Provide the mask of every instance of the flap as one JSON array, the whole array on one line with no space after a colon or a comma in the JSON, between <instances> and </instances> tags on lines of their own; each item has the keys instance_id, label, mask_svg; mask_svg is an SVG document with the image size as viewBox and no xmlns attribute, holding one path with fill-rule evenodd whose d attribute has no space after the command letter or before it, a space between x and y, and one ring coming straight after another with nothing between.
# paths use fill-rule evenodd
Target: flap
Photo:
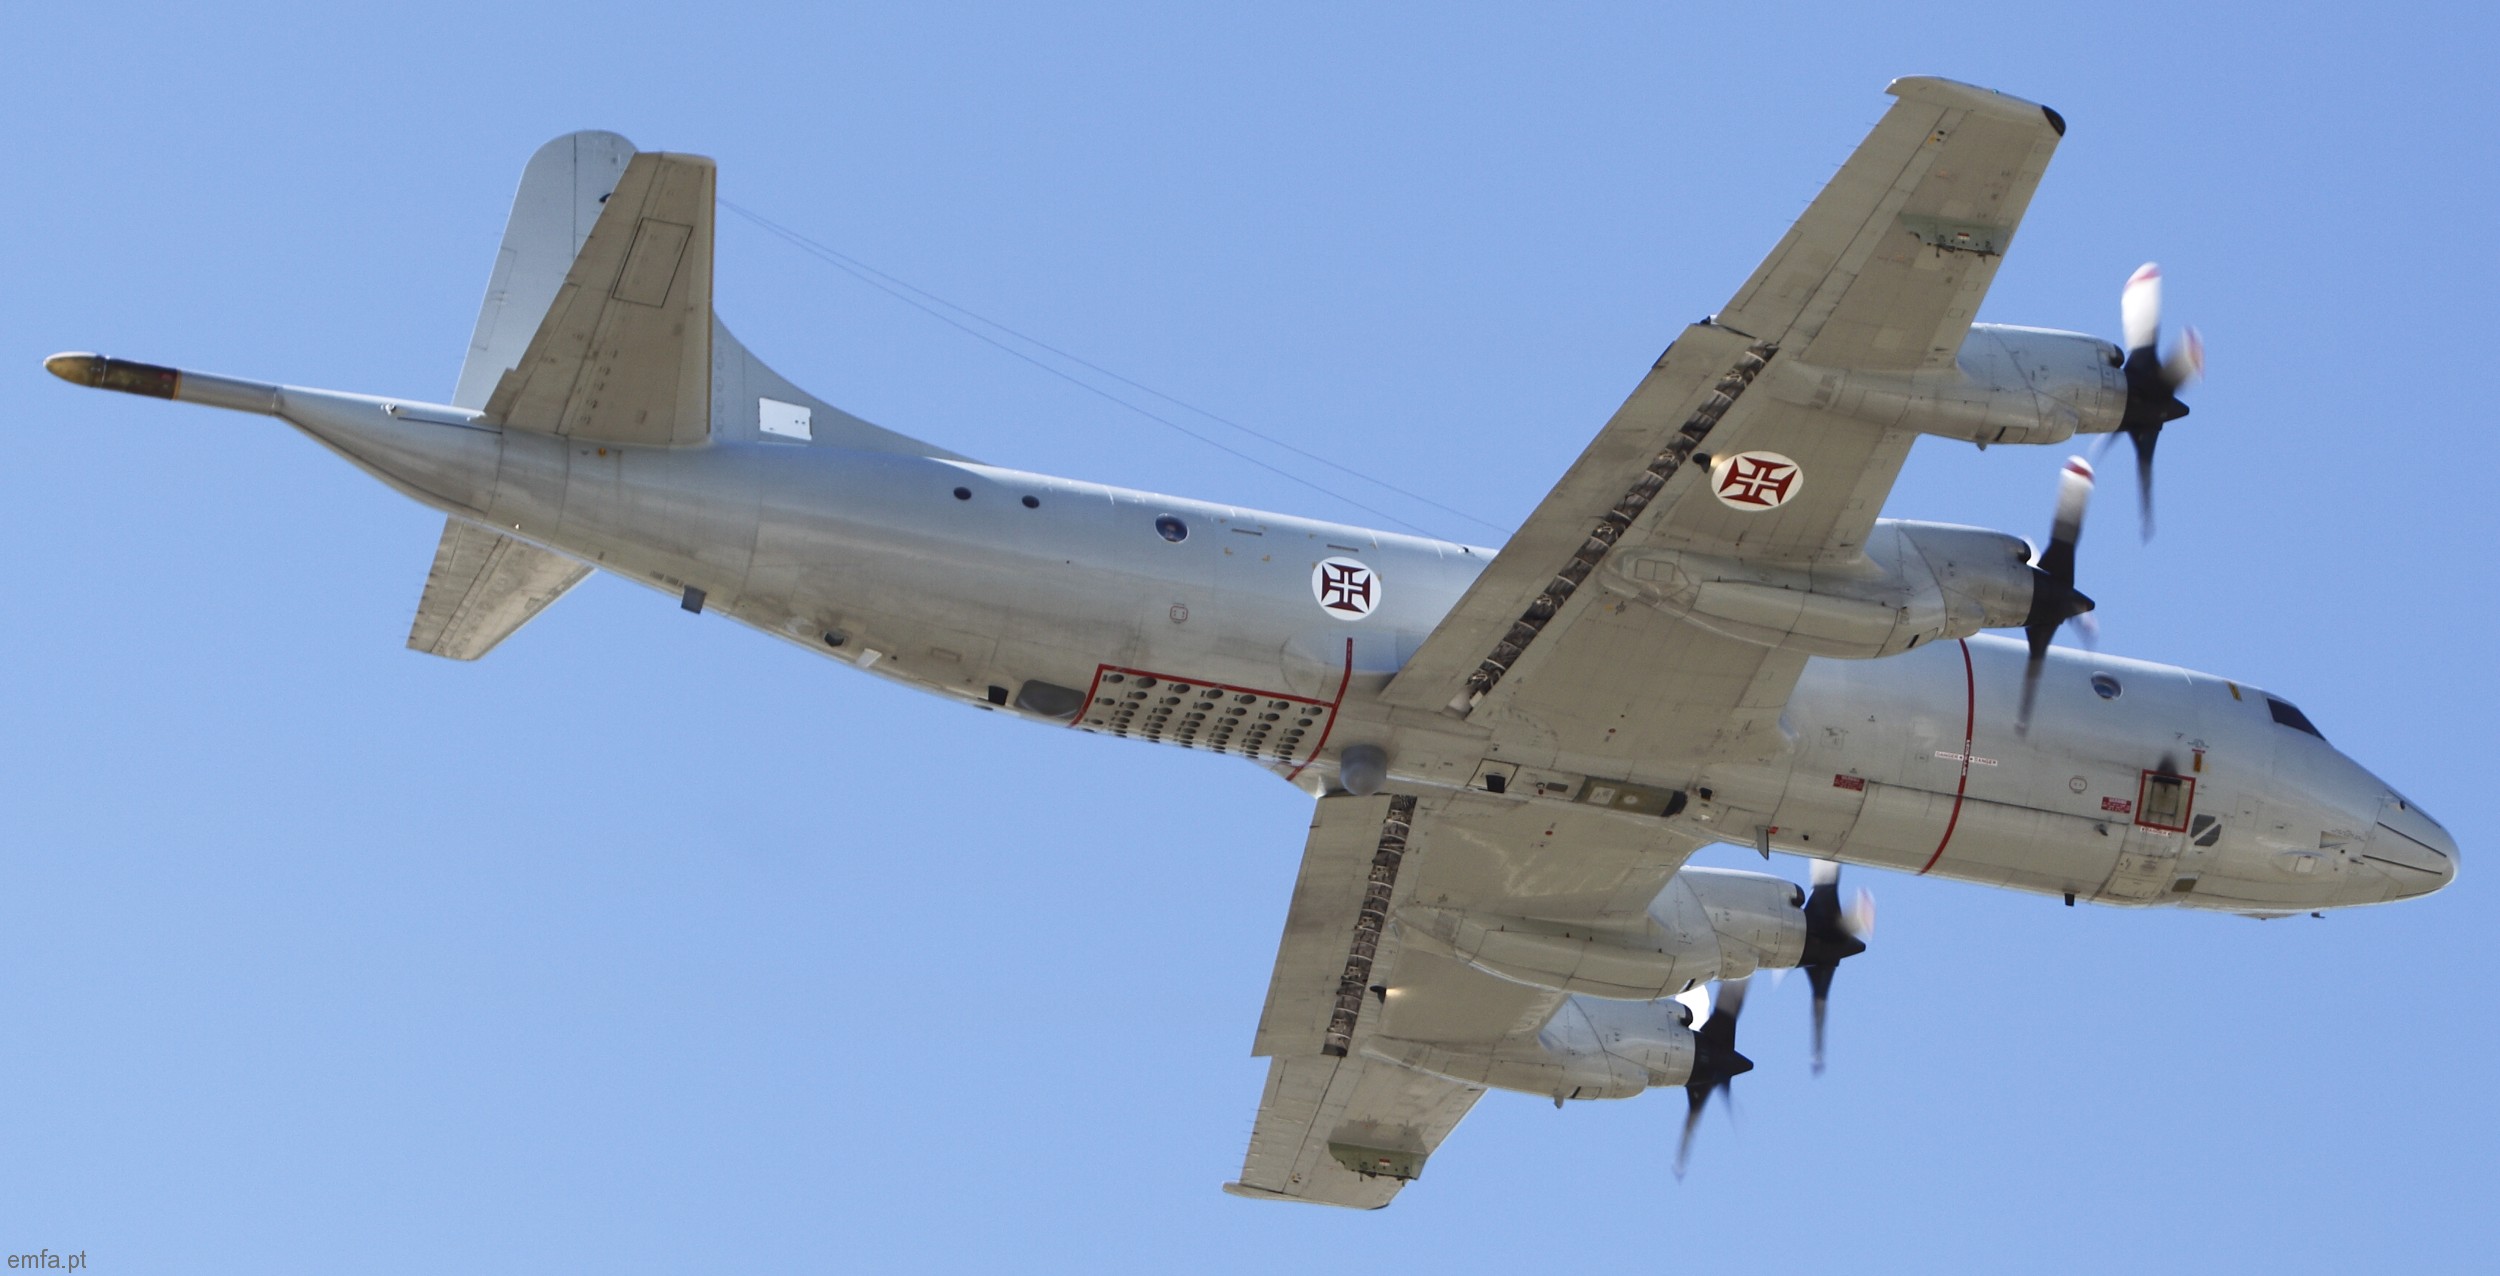
<instances>
[{"instance_id":1,"label":"flap","mask_svg":"<svg viewBox=\"0 0 2500 1276\"><path fill-rule=\"evenodd\" d=\"M1253 1049L1258 1056L1322 1054L1350 962L1375 960L1385 910L1375 909L1369 942L1358 956L1352 951L1371 882L1382 875L1382 903L1393 891L1415 798L1343 796L1323 798L1317 804ZM1368 975L1356 978L1352 991L1358 1002L1369 982ZM1378 875L1373 872L1376 860L1391 860Z\"/></svg>"}]
</instances>

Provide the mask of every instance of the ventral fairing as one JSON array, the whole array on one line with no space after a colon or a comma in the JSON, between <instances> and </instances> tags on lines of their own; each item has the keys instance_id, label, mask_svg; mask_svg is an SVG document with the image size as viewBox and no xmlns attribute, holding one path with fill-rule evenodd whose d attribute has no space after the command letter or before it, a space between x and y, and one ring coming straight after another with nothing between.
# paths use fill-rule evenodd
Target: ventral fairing
<instances>
[{"instance_id":1,"label":"ventral fairing","mask_svg":"<svg viewBox=\"0 0 2500 1276\"><path fill-rule=\"evenodd\" d=\"M2405 900L2452 881L2458 849L2438 823L2331 744L2292 702L2235 680L2053 645L2091 606L2080 549L2095 472L2081 457L2061 470L2043 549L2003 532L1876 517L1917 436L2052 446L2086 434L2129 436L2149 534L2154 446L2202 364L2192 332L2162 348L2158 270L2147 265L2122 289L2121 346L2087 334L1972 323L2065 125L2042 106L1939 79L1905 78L1870 135L1726 306L1681 332L1506 546L1494 550L1004 469L871 425L796 387L743 348L712 312L714 165L591 132L556 139L529 162L459 383L447 403L282 386L77 353L46 365L77 384L279 417L447 520L409 645L476 660L596 569L613 572L874 674L1008 716L1237 757L1307 789L1316 805L1254 1047L1272 1062L1237 1195L1376 1208L1412 1179L1487 1088L1571 1103L1684 1086L1690 1114L1751 1066L1734 1041L1745 979L1759 969L1804 968L1820 1019L1839 964L1867 949L1873 909L1838 883L1851 863L2111 904L2277 915ZM1814 857L1811 883L1685 865L1712 841Z\"/></svg>"}]
</instances>

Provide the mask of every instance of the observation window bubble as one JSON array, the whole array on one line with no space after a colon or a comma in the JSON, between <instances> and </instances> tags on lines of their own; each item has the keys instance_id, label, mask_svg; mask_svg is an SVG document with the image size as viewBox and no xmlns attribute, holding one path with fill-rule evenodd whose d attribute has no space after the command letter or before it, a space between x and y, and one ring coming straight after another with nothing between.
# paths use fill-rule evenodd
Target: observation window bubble
<instances>
[{"instance_id":1,"label":"observation window bubble","mask_svg":"<svg viewBox=\"0 0 2500 1276\"><path fill-rule=\"evenodd\" d=\"M1158 534L1168 542L1178 543L1186 539L1189 534L1188 526L1177 516L1166 514L1157 518L1154 525Z\"/></svg>"},{"instance_id":2,"label":"observation window bubble","mask_svg":"<svg viewBox=\"0 0 2500 1276\"><path fill-rule=\"evenodd\" d=\"M2113 700L2121 696L2122 690L2119 680L2107 673L2094 673L2090 680L2090 685L2097 696L2105 700Z\"/></svg>"}]
</instances>

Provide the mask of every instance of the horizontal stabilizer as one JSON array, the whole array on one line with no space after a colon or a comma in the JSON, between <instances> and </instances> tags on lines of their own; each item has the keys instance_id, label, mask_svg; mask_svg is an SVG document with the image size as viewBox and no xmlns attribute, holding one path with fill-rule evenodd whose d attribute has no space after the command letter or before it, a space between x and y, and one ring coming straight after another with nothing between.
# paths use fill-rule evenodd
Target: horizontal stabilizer
<instances>
[{"instance_id":1,"label":"horizontal stabilizer","mask_svg":"<svg viewBox=\"0 0 2500 1276\"><path fill-rule=\"evenodd\" d=\"M585 578L592 567L456 519L447 520L407 644L410 648L456 660L477 660Z\"/></svg>"},{"instance_id":2,"label":"horizontal stabilizer","mask_svg":"<svg viewBox=\"0 0 2500 1276\"><path fill-rule=\"evenodd\" d=\"M710 439L715 165L705 157L652 152L633 155L517 366L503 375L484 408L494 424L598 442L651 446L688 446Z\"/></svg>"}]
</instances>

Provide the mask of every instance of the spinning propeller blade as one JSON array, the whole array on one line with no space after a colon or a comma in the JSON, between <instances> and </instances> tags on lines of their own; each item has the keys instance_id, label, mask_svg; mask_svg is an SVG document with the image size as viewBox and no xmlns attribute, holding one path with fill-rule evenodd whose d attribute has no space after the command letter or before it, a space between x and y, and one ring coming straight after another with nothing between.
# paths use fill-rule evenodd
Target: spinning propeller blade
<instances>
[{"instance_id":1,"label":"spinning propeller blade","mask_svg":"<svg viewBox=\"0 0 2500 1276\"><path fill-rule=\"evenodd\" d=\"M1745 1000L1747 980L1721 980L1710 1016L1695 1033L1696 1051L1692 1072L1686 1084L1688 1106L1673 1170L1679 1180L1684 1176L1694 1135L1712 1092L1732 1093L1732 1078L1754 1069L1754 1063L1735 1050L1734 1039L1737 1020Z\"/></svg>"},{"instance_id":2,"label":"spinning propeller blade","mask_svg":"<svg viewBox=\"0 0 2500 1276\"><path fill-rule=\"evenodd\" d=\"M2205 358L2201 336L2192 328L2184 330L2181 343L2166 360L2158 352L2161 311L2161 272L2155 263L2146 263L2131 276L2122 293L2122 334L2127 348L2123 368L2128 396L2118 431L2130 437L2136 452L2143 535L2148 541L2153 531L2152 461L2160 433L2165 423L2186 416L2190 410L2177 393L2201 377Z\"/></svg>"},{"instance_id":3,"label":"spinning propeller blade","mask_svg":"<svg viewBox=\"0 0 2500 1276\"><path fill-rule=\"evenodd\" d=\"M1818 1076L1824 1071L1826 1019L1831 986L1839 961L1864 952L1875 921L1872 895L1861 888L1846 911L1841 903L1838 885L1840 866L1834 861L1817 860L1812 863L1811 888L1804 909L1807 931L1800 967L1806 972L1812 989L1812 1071Z\"/></svg>"},{"instance_id":4,"label":"spinning propeller blade","mask_svg":"<svg viewBox=\"0 0 2500 1276\"><path fill-rule=\"evenodd\" d=\"M2061 473L2050 541L2033 566L2034 593L2024 629L2030 646L2017 721L2017 734L2026 734L2046 653L2059 626L2092 611L2096 603L2076 589L2076 550L2094 482L2092 466L2080 456L2068 458Z\"/></svg>"}]
</instances>

